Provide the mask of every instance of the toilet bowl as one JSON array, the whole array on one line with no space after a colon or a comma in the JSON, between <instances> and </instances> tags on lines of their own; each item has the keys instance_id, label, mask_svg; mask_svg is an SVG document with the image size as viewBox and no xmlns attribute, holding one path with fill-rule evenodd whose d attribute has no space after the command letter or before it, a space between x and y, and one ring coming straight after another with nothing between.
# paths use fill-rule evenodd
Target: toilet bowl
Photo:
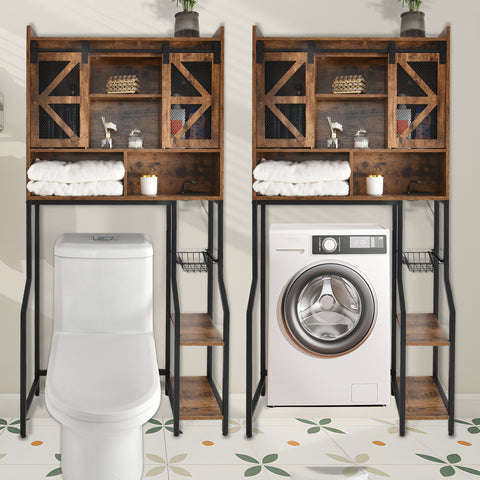
<instances>
[{"instance_id":1,"label":"toilet bowl","mask_svg":"<svg viewBox=\"0 0 480 480\"><path fill-rule=\"evenodd\" d=\"M54 329L48 367L45 396L47 409L61 425L61 453L62 473L64 480L140 480L143 472L143 444L142 425L151 418L159 407L161 394L153 331L152 308L153 301L152 268L153 248L146 236L137 234L96 235L90 234L65 234L57 240L55 248Z\"/></svg>"}]
</instances>

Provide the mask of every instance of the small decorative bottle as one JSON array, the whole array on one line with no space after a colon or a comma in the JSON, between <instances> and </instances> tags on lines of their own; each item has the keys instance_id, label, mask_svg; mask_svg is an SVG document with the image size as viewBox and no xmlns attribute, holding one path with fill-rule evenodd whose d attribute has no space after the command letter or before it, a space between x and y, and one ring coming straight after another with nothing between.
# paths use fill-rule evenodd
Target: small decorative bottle
<instances>
[{"instance_id":1,"label":"small decorative bottle","mask_svg":"<svg viewBox=\"0 0 480 480\"><path fill-rule=\"evenodd\" d=\"M338 139L334 130L331 134L330 138L327 139L327 148L332 149L337 149L339 148Z\"/></svg>"}]
</instances>

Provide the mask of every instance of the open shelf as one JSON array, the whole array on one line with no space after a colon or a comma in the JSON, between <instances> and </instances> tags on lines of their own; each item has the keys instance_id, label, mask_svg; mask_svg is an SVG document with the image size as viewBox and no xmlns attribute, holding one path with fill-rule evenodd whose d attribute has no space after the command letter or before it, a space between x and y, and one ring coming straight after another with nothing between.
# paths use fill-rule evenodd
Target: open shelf
<instances>
[{"instance_id":1,"label":"open shelf","mask_svg":"<svg viewBox=\"0 0 480 480\"><path fill-rule=\"evenodd\" d=\"M180 411L179 418L182 420L195 420L218 419L223 419L222 413L216 399L209 381L207 377L199 376L182 376L180 379Z\"/></svg>"},{"instance_id":2,"label":"open shelf","mask_svg":"<svg viewBox=\"0 0 480 480\"><path fill-rule=\"evenodd\" d=\"M180 345L191 346L223 346L224 344L223 339L215 327L209 315L205 313L184 313L180 315ZM175 324L175 317L172 313L171 318L172 324Z\"/></svg>"},{"instance_id":3,"label":"open shelf","mask_svg":"<svg viewBox=\"0 0 480 480\"><path fill-rule=\"evenodd\" d=\"M439 324L437 319L434 314L426 313L411 313L406 315L406 345L417 346L449 346L450 342L446 334ZM400 316L397 314L397 320L400 324Z\"/></svg>"},{"instance_id":4,"label":"open shelf","mask_svg":"<svg viewBox=\"0 0 480 480\"><path fill-rule=\"evenodd\" d=\"M415 376L407 377L406 378L406 399L405 416L406 420L437 419L449 419L448 413L438 389L437 385L432 377Z\"/></svg>"}]
</instances>

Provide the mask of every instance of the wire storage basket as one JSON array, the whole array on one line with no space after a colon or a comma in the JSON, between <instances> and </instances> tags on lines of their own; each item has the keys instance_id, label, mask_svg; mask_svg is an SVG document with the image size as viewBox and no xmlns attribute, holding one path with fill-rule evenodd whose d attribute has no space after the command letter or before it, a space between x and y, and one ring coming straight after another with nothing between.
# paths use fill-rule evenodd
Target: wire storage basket
<instances>
[{"instance_id":1,"label":"wire storage basket","mask_svg":"<svg viewBox=\"0 0 480 480\"><path fill-rule=\"evenodd\" d=\"M192 273L207 272L209 263L216 263L216 260L206 251L182 251L176 253L176 263L180 265L182 269L186 272Z\"/></svg>"},{"instance_id":2,"label":"wire storage basket","mask_svg":"<svg viewBox=\"0 0 480 480\"><path fill-rule=\"evenodd\" d=\"M419 252L402 252L402 263L406 265L409 271L414 272L423 272L421 273L429 272L433 272L434 266L434 262L436 257L432 251L423 251Z\"/></svg>"}]
</instances>

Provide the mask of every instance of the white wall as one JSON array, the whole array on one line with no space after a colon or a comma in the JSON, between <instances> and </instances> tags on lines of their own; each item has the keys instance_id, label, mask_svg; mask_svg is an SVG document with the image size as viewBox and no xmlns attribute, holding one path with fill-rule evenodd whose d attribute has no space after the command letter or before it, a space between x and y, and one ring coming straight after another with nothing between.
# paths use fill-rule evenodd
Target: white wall
<instances>
[{"instance_id":1,"label":"white wall","mask_svg":"<svg viewBox=\"0 0 480 480\"><path fill-rule=\"evenodd\" d=\"M352 0L323 1L249 0L230 2L219 0L199 0L201 34L211 36L220 24L225 26L225 271L231 311L231 390L235 393L243 392L245 383L245 314L251 275L250 259L251 191L251 51L252 25L259 25L266 36L394 36L399 34L399 18L402 8L396 0L371 0L367 2ZM177 8L168 0L156 0L101 2L90 0L59 0L52 2L18 0L3 4L0 20L0 90L5 96L5 129L0 135L0 223L2 227L0 245L0 393L17 393L19 388L19 312L25 276L25 30L27 24L34 24L39 35L68 35L115 36L124 35L169 36L173 34L173 16ZM452 218L451 245L452 279L457 309L457 392L462 393L480 393L480 382L476 366L480 363L480 327L477 310L479 260L475 253L479 230L475 203L480 170L475 147L479 137L477 120L479 107L478 80L480 73L477 60L479 3L460 0L453 7L449 0L425 0L427 34L437 36L448 23L452 27L451 118L451 214ZM46 364L52 313L52 249L55 238L63 231L142 231L154 236L156 252L157 331L159 350L163 350L164 214L162 207L60 207L42 207L42 318L45 328L42 338L44 368ZM353 207L316 207L272 209L269 221L373 221L390 225L390 213L387 207ZM425 203L408 206L405 236L407 247L429 246L432 222ZM180 207L183 219L180 231L180 246L204 247L205 216L192 203ZM429 311L430 291L425 289L425 277L410 275L407 302L412 311ZM199 277L180 276L183 283L181 298L186 311L201 311L204 301L196 287ZM199 355L196 351L185 358L191 373L197 373ZM425 371L423 354L413 353L410 363L421 372Z\"/></svg>"}]
</instances>

